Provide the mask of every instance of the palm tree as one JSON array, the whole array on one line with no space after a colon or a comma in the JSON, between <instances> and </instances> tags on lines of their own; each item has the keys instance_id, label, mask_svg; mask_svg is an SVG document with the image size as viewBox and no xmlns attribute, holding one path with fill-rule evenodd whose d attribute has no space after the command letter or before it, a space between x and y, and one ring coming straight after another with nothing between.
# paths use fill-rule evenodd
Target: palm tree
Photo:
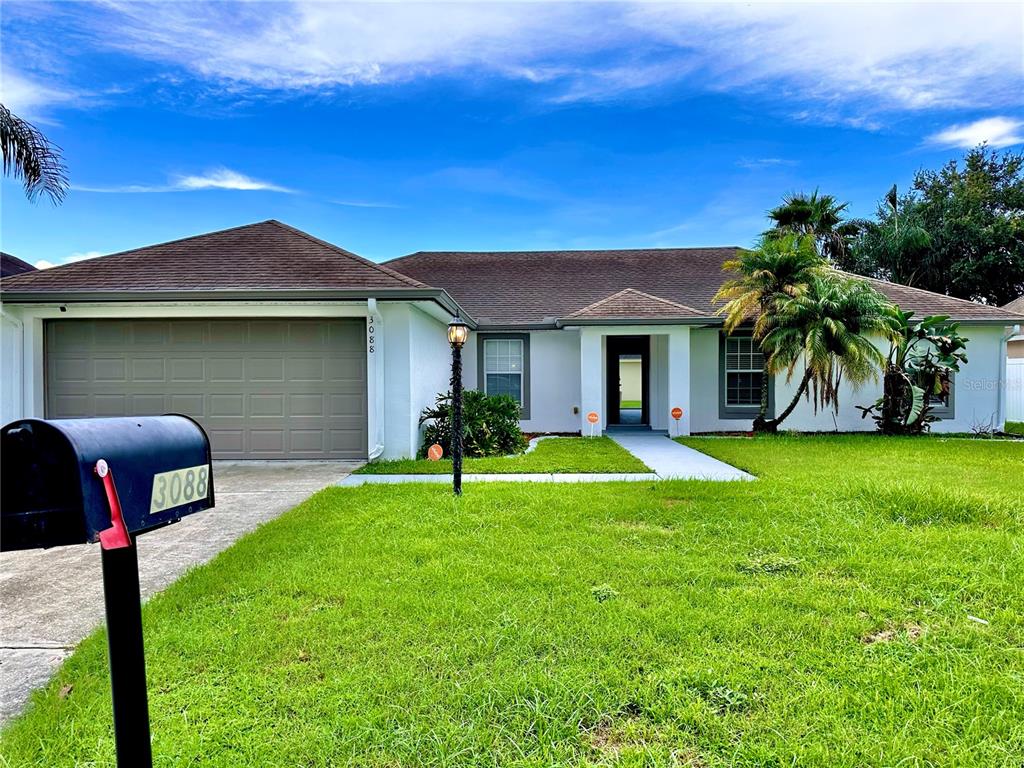
<instances>
[{"instance_id":1,"label":"palm tree","mask_svg":"<svg viewBox=\"0 0 1024 768\"><path fill-rule=\"evenodd\" d=\"M813 237L822 256L834 262L844 256L849 247L850 240L858 233L856 223L844 220L843 216L849 204L839 202L833 195L820 195L816 189L810 196L803 193L793 193L783 197L783 204L770 210L767 215L773 222L773 228L764 234L768 237L775 237L794 234Z\"/></svg>"},{"instance_id":2,"label":"palm tree","mask_svg":"<svg viewBox=\"0 0 1024 768\"><path fill-rule=\"evenodd\" d=\"M815 276L826 269L827 265L817 252L813 238L808 236L788 235L781 237L763 237L755 249L740 251L738 258L724 263L723 269L735 273L737 277L727 280L716 293L713 302L725 302L717 314L725 315L724 330L731 335L744 322L753 322L753 338L760 343L764 337L768 327L768 321L781 301L794 298L804 294ZM754 430L759 432L767 421L770 373L766 355L762 374L759 414L754 422Z\"/></svg>"},{"instance_id":3,"label":"palm tree","mask_svg":"<svg viewBox=\"0 0 1024 768\"><path fill-rule=\"evenodd\" d=\"M0 103L0 144L2 148L4 175L22 179L25 193L29 200L35 201L41 193L47 195L54 205L62 202L68 190L68 180L60 148L52 143L32 124L16 116L5 106Z\"/></svg>"},{"instance_id":4,"label":"palm tree","mask_svg":"<svg viewBox=\"0 0 1024 768\"><path fill-rule=\"evenodd\" d=\"M802 396L808 395L814 404L815 411L831 406L838 411L840 385L845 378L855 389L876 377L886 358L870 339L875 336L890 340L897 334L895 309L889 300L863 280L845 277L834 270L813 277L808 290L778 302L776 309L765 321L762 348L766 356L766 367L772 376L786 370L788 382L800 364L804 368L797 391L788 406L775 418L764 423L764 431L774 431L791 413Z\"/></svg>"}]
</instances>

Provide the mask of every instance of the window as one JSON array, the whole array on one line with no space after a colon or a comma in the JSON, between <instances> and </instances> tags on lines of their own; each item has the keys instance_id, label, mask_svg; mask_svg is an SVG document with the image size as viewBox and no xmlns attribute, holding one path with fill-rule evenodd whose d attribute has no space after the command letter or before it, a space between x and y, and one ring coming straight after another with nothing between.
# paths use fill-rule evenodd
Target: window
<instances>
[{"instance_id":1,"label":"window","mask_svg":"<svg viewBox=\"0 0 1024 768\"><path fill-rule=\"evenodd\" d=\"M749 336L732 335L728 336L723 334L721 338L720 351L720 376L721 388L719 400L720 418L752 418L760 408L764 358L756 342ZM769 415L773 410L774 389L773 382L769 379Z\"/></svg>"},{"instance_id":2,"label":"window","mask_svg":"<svg viewBox=\"0 0 1024 768\"><path fill-rule=\"evenodd\" d=\"M954 408L954 386L955 382L954 375L951 371L944 379L942 385L942 392L937 394L933 393L927 393L926 396L930 409L929 413L936 417L944 419L951 419L955 417Z\"/></svg>"},{"instance_id":3,"label":"window","mask_svg":"<svg viewBox=\"0 0 1024 768\"><path fill-rule=\"evenodd\" d=\"M480 335L478 374L478 379L487 395L509 395L519 402L522 407L522 418L529 418L529 336L525 334Z\"/></svg>"}]
</instances>

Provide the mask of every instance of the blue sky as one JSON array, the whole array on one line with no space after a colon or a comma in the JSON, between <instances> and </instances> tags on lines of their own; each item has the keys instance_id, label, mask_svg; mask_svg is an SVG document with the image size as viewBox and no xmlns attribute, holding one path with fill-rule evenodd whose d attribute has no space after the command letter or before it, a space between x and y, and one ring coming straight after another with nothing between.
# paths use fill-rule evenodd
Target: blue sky
<instances>
[{"instance_id":1,"label":"blue sky","mask_svg":"<svg viewBox=\"0 0 1024 768\"><path fill-rule=\"evenodd\" d=\"M764 212L788 192L818 188L850 202L853 215L869 215L890 184L908 185L915 168L936 167L979 141L1019 149L1024 140L1024 8L1019 4L541 4L144 3L111 1L100 3L4 2L2 102L43 129L64 151L73 187L63 206L26 202L16 183L2 182L1 248L31 262L58 263L269 218L278 219L380 261L420 249L514 249L748 245L764 227Z\"/></svg>"}]
</instances>

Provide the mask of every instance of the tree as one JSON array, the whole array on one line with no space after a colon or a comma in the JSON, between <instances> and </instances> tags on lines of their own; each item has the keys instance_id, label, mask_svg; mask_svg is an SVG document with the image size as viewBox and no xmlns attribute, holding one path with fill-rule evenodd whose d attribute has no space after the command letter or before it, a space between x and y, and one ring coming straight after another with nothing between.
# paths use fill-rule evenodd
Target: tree
<instances>
[{"instance_id":1,"label":"tree","mask_svg":"<svg viewBox=\"0 0 1024 768\"><path fill-rule=\"evenodd\" d=\"M866 275L890 279L940 293L1001 306L1024 293L1024 154L999 153L982 145L968 152L960 163L954 159L938 170L918 170L909 193L892 202L893 192L880 204L875 222L865 222L850 256L840 262L845 268Z\"/></svg>"},{"instance_id":2,"label":"tree","mask_svg":"<svg viewBox=\"0 0 1024 768\"><path fill-rule=\"evenodd\" d=\"M2 150L4 174L22 180L25 193L29 200L34 201L42 194L47 195L54 205L62 202L68 190L68 180L60 148L51 142L32 124L16 116L5 106L0 103L0 143Z\"/></svg>"},{"instance_id":3,"label":"tree","mask_svg":"<svg viewBox=\"0 0 1024 768\"><path fill-rule=\"evenodd\" d=\"M838 412L840 384L846 379L855 389L876 377L884 359L871 337L892 338L895 332L893 322L893 304L863 280L846 277L833 270L812 277L808 290L779 301L775 312L766 319L762 348L766 356L766 368L772 376L786 370L788 382L799 367L803 367L800 383L790 403L777 417L764 423L763 431L774 432L795 408L800 398L806 396L814 403L815 412L830 406Z\"/></svg>"},{"instance_id":4,"label":"tree","mask_svg":"<svg viewBox=\"0 0 1024 768\"><path fill-rule=\"evenodd\" d=\"M849 203L841 203L833 195L820 195L816 189L812 194L798 193L789 194L783 198L783 204L768 211L768 217L773 223L773 228L764 234L768 237L776 237L788 235L805 235L813 238L820 255L834 263L848 252L851 239L857 234L857 227L843 218Z\"/></svg>"},{"instance_id":5,"label":"tree","mask_svg":"<svg viewBox=\"0 0 1024 768\"><path fill-rule=\"evenodd\" d=\"M876 221L858 220L852 223L858 230L850 248L837 260L836 266L847 271L913 286L918 274L928 262L928 252L932 244L932 239L921 223L919 215L919 206L913 193L899 194L894 184L878 207Z\"/></svg>"},{"instance_id":6,"label":"tree","mask_svg":"<svg viewBox=\"0 0 1024 768\"><path fill-rule=\"evenodd\" d=\"M871 415L884 434L922 434L936 418L932 413L931 397L949 393L952 374L959 371L960 363L966 363L966 338L959 335L959 323L949 322L948 316L929 316L916 323L911 322L913 312L904 312L896 308L894 314L894 333L886 362L882 397L870 407L857 406L862 412L862 418Z\"/></svg>"},{"instance_id":7,"label":"tree","mask_svg":"<svg viewBox=\"0 0 1024 768\"><path fill-rule=\"evenodd\" d=\"M791 234L782 236L762 237L756 249L740 251L737 259L726 262L722 268L737 275L723 284L714 297L713 302L725 302L717 313L725 316L724 330L731 335L742 323L753 322L753 338L760 343L764 338L768 322L781 301L799 296L806 292L813 278L828 267L818 253L812 236ZM770 373L766 355L762 375L759 413L754 422L754 431L760 431L767 422Z\"/></svg>"}]
</instances>

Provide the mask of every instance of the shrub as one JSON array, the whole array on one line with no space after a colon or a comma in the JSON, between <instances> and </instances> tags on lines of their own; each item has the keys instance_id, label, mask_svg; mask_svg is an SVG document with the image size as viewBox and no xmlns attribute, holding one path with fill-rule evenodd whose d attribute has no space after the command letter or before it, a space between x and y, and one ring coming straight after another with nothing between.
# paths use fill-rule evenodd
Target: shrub
<instances>
[{"instance_id":1,"label":"shrub","mask_svg":"<svg viewBox=\"0 0 1024 768\"><path fill-rule=\"evenodd\" d=\"M482 392L470 390L463 393L463 455L467 457L501 456L522 453L526 448L527 442L519 427L520 405L515 399L507 395L489 396ZM424 457L430 445L437 443L444 449L444 456L450 458L452 409L451 392L438 395L434 406L423 410L419 421L420 425L426 425L419 457Z\"/></svg>"}]
</instances>

